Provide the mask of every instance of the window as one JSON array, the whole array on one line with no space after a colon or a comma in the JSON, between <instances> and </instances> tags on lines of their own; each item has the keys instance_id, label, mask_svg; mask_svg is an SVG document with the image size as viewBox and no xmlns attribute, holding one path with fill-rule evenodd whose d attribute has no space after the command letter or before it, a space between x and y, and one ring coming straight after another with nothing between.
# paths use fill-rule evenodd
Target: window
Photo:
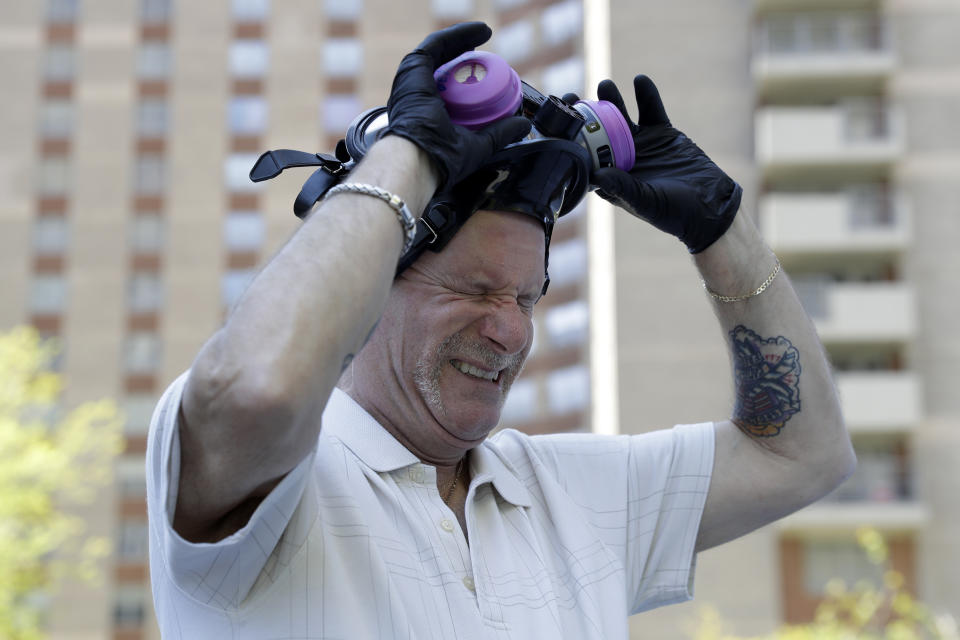
<instances>
[{"instance_id":1,"label":"window","mask_svg":"<svg viewBox=\"0 0 960 640\"><path fill-rule=\"evenodd\" d=\"M331 19L348 21L357 20L362 12L363 8L363 4L362 0L324 0L324 10L327 17Z\"/></svg>"},{"instance_id":2,"label":"window","mask_svg":"<svg viewBox=\"0 0 960 640\"><path fill-rule=\"evenodd\" d=\"M551 65L544 70L542 75L544 88L543 92L548 95L562 95L568 92L577 92L582 90L584 69L583 62L579 57L573 57Z\"/></svg>"},{"instance_id":3,"label":"window","mask_svg":"<svg viewBox=\"0 0 960 640\"><path fill-rule=\"evenodd\" d=\"M323 125L325 130L338 133L345 131L351 122L361 111L361 103L355 95L329 95L324 101L322 109Z\"/></svg>"},{"instance_id":4,"label":"window","mask_svg":"<svg viewBox=\"0 0 960 640\"><path fill-rule=\"evenodd\" d=\"M123 405L126 420L124 426L125 433L129 435L145 435L148 431L152 414L158 399L152 394L146 393L131 393L126 396ZM142 464L143 458L137 458L138 461Z\"/></svg>"},{"instance_id":5,"label":"window","mask_svg":"<svg viewBox=\"0 0 960 640\"><path fill-rule=\"evenodd\" d=\"M122 497L138 498L146 496L145 465L144 456L127 455L117 459L115 470L115 475L118 487Z\"/></svg>"},{"instance_id":6,"label":"window","mask_svg":"<svg viewBox=\"0 0 960 640\"><path fill-rule=\"evenodd\" d=\"M541 18L541 31L543 41L549 45L555 45L582 33L582 6L580 0L567 0L560 3L552 5L542 11Z\"/></svg>"},{"instance_id":7,"label":"window","mask_svg":"<svg viewBox=\"0 0 960 640\"><path fill-rule=\"evenodd\" d=\"M153 213L136 215L130 224L128 241L133 252L138 253L157 253L162 246L163 240L163 220L160 215Z\"/></svg>"},{"instance_id":8,"label":"window","mask_svg":"<svg viewBox=\"0 0 960 640\"><path fill-rule=\"evenodd\" d=\"M135 171L135 191L139 194L148 194L152 195L159 194L163 191L165 179L165 168L163 156L159 154L154 154L142 154L137 157Z\"/></svg>"},{"instance_id":9,"label":"window","mask_svg":"<svg viewBox=\"0 0 960 640\"><path fill-rule=\"evenodd\" d=\"M58 215L40 215L35 220L33 238L33 246L35 254L40 256L49 255L59 255L64 253L67 247L69 230L66 218Z\"/></svg>"},{"instance_id":10,"label":"window","mask_svg":"<svg viewBox=\"0 0 960 640\"><path fill-rule=\"evenodd\" d=\"M75 68L75 55L73 46L65 44L52 44L48 46L44 60L44 76L47 81L65 81L69 80L73 77Z\"/></svg>"},{"instance_id":11,"label":"window","mask_svg":"<svg viewBox=\"0 0 960 640\"><path fill-rule=\"evenodd\" d=\"M30 300L30 311L39 314L57 314L62 312L66 304L66 282L63 276L58 274L49 274L45 275L36 275L31 283Z\"/></svg>"},{"instance_id":12,"label":"window","mask_svg":"<svg viewBox=\"0 0 960 640\"><path fill-rule=\"evenodd\" d=\"M548 267L551 280L551 287L560 287L580 282L587 270L587 250L585 242L581 239L574 239L565 242L552 245L549 252L549 263Z\"/></svg>"},{"instance_id":13,"label":"window","mask_svg":"<svg viewBox=\"0 0 960 640\"><path fill-rule=\"evenodd\" d=\"M254 251L260 249L264 241L265 227L263 216L255 211L233 211L228 214L224 227L224 243L229 251Z\"/></svg>"},{"instance_id":14,"label":"window","mask_svg":"<svg viewBox=\"0 0 960 640\"><path fill-rule=\"evenodd\" d=\"M148 312L158 310L162 303L162 287L159 274L151 272L133 273L128 284L128 298L127 302L129 310L133 312Z\"/></svg>"},{"instance_id":15,"label":"window","mask_svg":"<svg viewBox=\"0 0 960 640\"><path fill-rule=\"evenodd\" d=\"M234 269L227 272L221 277L221 299L225 307L232 308L240 298L247 287L255 275L255 270L251 269Z\"/></svg>"},{"instance_id":16,"label":"window","mask_svg":"<svg viewBox=\"0 0 960 640\"><path fill-rule=\"evenodd\" d=\"M473 0L432 0L432 7L434 16L441 19L453 19L466 17L471 15L474 10L474 4Z\"/></svg>"},{"instance_id":17,"label":"window","mask_svg":"<svg viewBox=\"0 0 960 640\"><path fill-rule=\"evenodd\" d=\"M120 524L118 535L117 553L121 561L134 561L141 562L148 553L148 531L147 522L143 520L123 519Z\"/></svg>"},{"instance_id":18,"label":"window","mask_svg":"<svg viewBox=\"0 0 960 640\"><path fill-rule=\"evenodd\" d=\"M69 170L68 161L65 156L46 156L41 159L38 174L38 190L41 195L50 196L55 196L64 195L67 191L67 185L69 178Z\"/></svg>"},{"instance_id":19,"label":"window","mask_svg":"<svg viewBox=\"0 0 960 640\"><path fill-rule=\"evenodd\" d=\"M354 38L328 38L323 44L323 62L325 71L328 75L336 77L353 76L361 72L363 64L363 48L361 42Z\"/></svg>"},{"instance_id":20,"label":"window","mask_svg":"<svg viewBox=\"0 0 960 640\"><path fill-rule=\"evenodd\" d=\"M552 345L559 348L586 343L588 331L588 320L589 316L587 303L582 300L576 300L565 304L549 308L546 312L544 319L544 324Z\"/></svg>"},{"instance_id":21,"label":"window","mask_svg":"<svg viewBox=\"0 0 960 640\"><path fill-rule=\"evenodd\" d=\"M844 580L847 585L852 585L861 580L869 580L875 584L882 584L884 567L872 564L861 548L852 540L810 540L805 542L803 555L804 575L804 589L809 595L823 595L826 584L832 579L838 578Z\"/></svg>"},{"instance_id":22,"label":"window","mask_svg":"<svg viewBox=\"0 0 960 640\"><path fill-rule=\"evenodd\" d=\"M829 495L828 499L835 501L852 501L891 502L899 500L909 500L912 496L911 475L906 443L902 438L875 435L871 436L863 435L855 438L854 443L858 459L855 471L842 485Z\"/></svg>"},{"instance_id":23,"label":"window","mask_svg":"<svg viewBox=\"0 0 960 640\"><path fill-rule=\"evenodd\" d=\"M532 23L528 20L519 20L503 27L497 31L496 40L496 48L499 54L509 62L518 62L528 57L532 52L535 41L534 29Z\"/></svg>"},{"instance_id":24,"label":"window","mask_svg":"<svg viewBox=\"0 0 960 640\"><path fill-rule=\"evenodd\" d=\"M224 172L225 182L229 190L237 192L253 192L258 190L262 187L262 183L258 184L251 181L249 177L249 172L260 155L253 153L233 153L225 160Z\"/></svg>"},{"instance_id":25,"label":"window","mask_svg":"<svg viewBox=\"0 0 960 640\"><path fill-rule=\"evenodd\" d=\"M73 128L74 112L73 104L70 100L56 99L49 99L41 104L40 127L42 136L50 138L60 138L69 136Z\"/></svg>"},{"instance_id":26,"label":"window","mask_svg":"<svg viewBox=\"0 0 960 640\"><path fill-rule=\"evenodd\" d=\"M246 39L234 41L231 45L229 55L229 62L230 72L236 77L251 78L265 76L269 66L269 49L264 41L257 39Z\"/></svg>"},{"instance_id":27,"label":"window","mask_svg":"<svg viewBox=\"0 0 960 640\"><path fill-rule=\"evenodd\" d=\"M171 12L171 0L141 0L141 20L145 23L161 23L169 20Z\"/></svg>"},{"instance_id":28,"label":"window","mask_svg":"<svg viewBox=\"0 0 960 640\"><path fill-rule=\"evenodd\" d=\"M589 399L589 373L584 365L575 365L570 367L556 370L549 374L547 378L548 403L551 411L556 414L561 414L582 409L587 406Z\"/></svg>"},{"instance_id":29,"label":"window","mask_svg":"<svg viewBox=\"0 0 960 640\"><path fill-rule=\"evenodd\" d=\"M138 374L149 373L158 369L160 354L160 343L159 336L153 332L140 331L129 334L125 343L124 362L124 370L129 373Z\"/></svg>"},{"instance_id":30,"label":"window","mask_svg":"<svg viewBox=\"0 0 960 640\"><path fill-rule=\"evenodd\" d=\"M138 75L141 79L150 80L158 80L166 78L170 73L171 60L169 46L164 42L147 42L141 45L138 54Z\"/></svg>"},{"instance_id":31,"label":"window","mask_svg":"<svg viewBox=\"0 0 960 640\"><path fill-rule=\"evenodd\" d=\"M254 135L262 133L266 129L267 117L267 105L265 99L261 96L239 96L231 99L228 108L228 119L230 130L233 134L246 135Z\"/></svg>"},{"instance_id":32,"label":"window","mask_svg":"<svg viewBox=\"0 0 960 640\"><path fill-rule=\"evenodd\" d=\"M270 0L232 0L232 14L235 20L240 21L262 21L266 18L270 8Z\"/></svg>"},{"instance_id":33,"label":"window","mask_svg":"<svg viewBox=\"0 0 960 640\"><path fill-rule=\"evenodd\" d=\"M531 420L537 413L537 398L538 392L536 379L522 378L515 381L510 390L504 404L501 416L501 423L516 423Z\"/></svg>"},{"instance_id":34,"label":"window","mask_svg":"<svg viewBox=\"0 0 960 640\"><path fill-rule=\"evenodd\" d=\"M142 626L145 615L145 596L142 584L138 582L126 584L118 583L115 597L113 613L113 622L115 627L125 628Z\"/></svg>"},{"instance_id":35,"label":"window","mask_svg":"<svg viewBox=\"0 0 960 640\"><path fill-rule=\"evenodd\" d=\"M137 111L137 130L139 135L143 137L162 137L167 132L168 126L168 107L165 99L149 98L145 98L138 104Z\"/></svg>"},{"instance_id":36,"label":"window","mask_svg":"<svg viewBox=\"0 0 960 640\"><path fill-rule=\"evenodd\" d=\"M49 0L47 18L50 23L71 23L76 21L78 10L78 0Z\"/></svg>"}]
</instances>

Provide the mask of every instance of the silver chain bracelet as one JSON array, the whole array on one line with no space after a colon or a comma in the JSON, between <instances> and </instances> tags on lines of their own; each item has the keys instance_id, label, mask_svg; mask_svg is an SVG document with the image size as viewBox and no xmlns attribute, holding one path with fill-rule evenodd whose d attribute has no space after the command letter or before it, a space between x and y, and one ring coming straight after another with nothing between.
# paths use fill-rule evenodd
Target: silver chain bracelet
<instances>
[{"instance_id":1,"label":"silver chain bracelet","mask_svg":"<svg viewBox=\"0 0 960 640\"><path fill-rule=\"evenodd\" d=\"M407 252L412 245L416 235L416 221L405 203L399 196L381 188L373 185L362 183L341 183L330 188L324 196L324 200L339 193L353 193L371 196L382 200L395 211L402 227L405 240L401 255Z\"/></svg>"}]
</instances>

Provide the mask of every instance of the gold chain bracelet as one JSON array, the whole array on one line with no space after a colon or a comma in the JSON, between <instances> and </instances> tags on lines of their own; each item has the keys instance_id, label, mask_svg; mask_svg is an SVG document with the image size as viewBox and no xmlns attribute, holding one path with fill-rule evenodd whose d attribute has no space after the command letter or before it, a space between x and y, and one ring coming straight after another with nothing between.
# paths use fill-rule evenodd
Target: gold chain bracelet
<instances>
[{"instance_id":1,"label":"gold chain bracelet","mask_svg":"<svg viewBox=\"0 0 960 640\"><path fill-rule=\"evenodd\" d=\"M781 263L777 257L775 267L771 273L763 283L755 290L747 294L739 296L728 296L719 294L711 290L707 285L705 280L700 279L705 290L711 297L720 302L725 303L730 303L742 301L757 296L767 289L781 271Z\"/></svg>"}]
</instances>

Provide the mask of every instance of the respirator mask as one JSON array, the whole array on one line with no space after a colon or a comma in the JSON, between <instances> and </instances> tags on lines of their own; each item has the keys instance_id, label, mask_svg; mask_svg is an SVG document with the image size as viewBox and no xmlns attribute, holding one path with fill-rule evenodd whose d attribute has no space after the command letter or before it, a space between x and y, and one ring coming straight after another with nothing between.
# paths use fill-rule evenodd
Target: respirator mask
<instances>
[{"instance_id":1,"label":"respirator mask","mask_svg":"<svg viewBox=\"0 0 960 640\"><path fill-rule=\"evenodd\" d=\"M498 55L481 51L470 51L439 67L434 74L437 88L452 122L476 131L504 117L521 115L532 121L531 135L496 152L479 169L449 189L435 194L418 221L416 239L398 262L397 275L416 260L424 250L440 251L473 213L480 209L517 212L537 218L544 226L547 250L555 222L578 204L590 188L590 176L596 168L615 167L629 172L635 161L635 148L630 126L611 102L582 100L570 106L555 96L546 96L527 83ZM345 179L389 124L386 106L366 110L353 121L332 155L283 149L262 153L249 174L254 183L273 178L288 167L319 166L304 184L294 204L294 213L302 219L331 187Z\"/></svg>"}]
</instances>

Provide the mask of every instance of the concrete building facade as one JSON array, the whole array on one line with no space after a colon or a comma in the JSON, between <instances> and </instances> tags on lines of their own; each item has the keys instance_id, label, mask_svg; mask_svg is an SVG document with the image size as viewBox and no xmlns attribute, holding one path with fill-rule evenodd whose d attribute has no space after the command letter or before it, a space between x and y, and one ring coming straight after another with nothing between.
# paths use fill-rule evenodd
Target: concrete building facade
<instances>
[{"instance_id":1,"label":"concrete building facade","mask_svg":"<svg viewBox=\"0 0 960 640\"><path fill-rule=\"evenodd\" d=\"M700 605L715 604L738 633L762 633L780 622L809 619L827 576L864 574L851 532L864 523L888 533L897 565L933 609L960 615L959 509L960 405L952 386L960 356L956 332L960 177L960 49L952 37L960 27L960 9L946 0L718 0L710 3L609 0L283 0L216 0L196 4L171 0L52 0L0 6L0 83L7 98L0 113L0 327L28 322L65 343L61 368L71 383L63 401L115 396L127 412L127 450L116 465L116 482L90 512L90 530L111 535L117 544L101 588L70 584L47 607L51 638L156 638L149 590L142 463L149 412L165 385L186 368L259 268L299 225L290 208L306 172L289 171L262 187L245 178L258 153L271 147L330 151L357 112L385 102L396 63L427 31L463 19L485 19L496 31L490 46L544 93L592 95L599 78L614 77L632 107L632 76L643 71L657 82L672 120L745 187L744 213L754 216L798 287L830 353L861 462L857 474L829 499L775 525L700 556L696 601L634 618L634 638L685 638ZM629 433L727 416L731 389L725 345L690 260L679 243L593 197L558 227L551 250L551 291L537 310L535 351L505 410L503 423L535 433L570 430Z\"/></svg>"}]
</instances>

